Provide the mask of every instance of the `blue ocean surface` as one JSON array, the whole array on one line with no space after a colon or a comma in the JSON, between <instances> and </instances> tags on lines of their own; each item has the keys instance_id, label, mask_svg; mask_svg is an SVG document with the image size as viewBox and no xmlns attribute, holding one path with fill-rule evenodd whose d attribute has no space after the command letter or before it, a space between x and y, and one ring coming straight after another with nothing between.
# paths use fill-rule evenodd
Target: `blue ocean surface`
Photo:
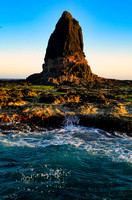
<instances>
[{"instance_id":1,"label":"blue ocean surface","mask_svg":"<svg viewBox=\"0 0 132 200\"><path fill-rule=\"evenodd\" d=\"M127 200L132 199L132 138L125 135L126 134L113 133L109 133L99 129L87 128L78 126L71 123L70 122L60 129L46 130L35 132L24 130L21 132L13 131L8 135L4 135L0 132L0 200L9 200L13 199L20 200L54 200L70 199L74 200L89 199L100 199L105 200L116 199Z\"/></svg>"}]
</instances>

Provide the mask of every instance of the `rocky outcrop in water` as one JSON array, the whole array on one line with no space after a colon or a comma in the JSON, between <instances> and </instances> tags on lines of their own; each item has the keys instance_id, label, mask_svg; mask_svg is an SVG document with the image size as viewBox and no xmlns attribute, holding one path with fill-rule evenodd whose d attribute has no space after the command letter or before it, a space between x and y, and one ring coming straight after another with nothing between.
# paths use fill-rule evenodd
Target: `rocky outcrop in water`
<instances>
[{"instance_id":1,"label":"rocky outcrop in water","mask_svg":"<svg viewBox=\"0 0 132 200\"><path fill-rule=\"evenodd\" d=\"M45 57L44 59L45 63L43 65L43 71L39 74L34 74L28 77L27 81L28 80L32 82L40 83L58 84L56 85L62 84L66 84L71 83L78 84L76 85L82 84L86 85L88 83L98 78L94 75L91 70L85 57L83 50L83 39L82 30L80 26L78 21L72 17L72 15L66 11L64 11L61 17L56 25L54 32L51 34L46 51Z\"/></svg>"}]
</instances>

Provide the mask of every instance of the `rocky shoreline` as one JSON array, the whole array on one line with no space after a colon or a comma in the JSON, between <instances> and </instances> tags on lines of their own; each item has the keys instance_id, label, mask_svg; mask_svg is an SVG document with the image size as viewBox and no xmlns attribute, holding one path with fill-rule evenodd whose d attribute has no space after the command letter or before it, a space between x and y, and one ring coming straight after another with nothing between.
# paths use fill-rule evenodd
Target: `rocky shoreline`
<instances>
[{"instance_id":1,"label":"rocky shoreline","mask_svg":"<svg viewBox=\"0 0 132 200\"><path fill-rule=\"evenodd\" d=\"M109 131L117 131L131 135L132 131L132 81L125 81L101 78L94 74L92 72L87 60L86 61L83 45L83 38L81 26L80 26L78 21L68 12L64 11L56 25L54 30L50 37L46 51L42 72L31 75L25 80L21 81L0 81L0 133L7 134L13 130L24 131L41 130L41 128L58 128L64 125L66 117L78 117L79 122L77 125L100 128Z\"/></svg>"},{"instance_id":2,"label":"rocky shoreline","mask_svg":"<svg viewBox=\"0 0 132 200\"><path fill-rule=\"evenodd\" d=\"M0 132L4 134L9 134L12 130L21 131L29 131L40 130L44 128L50 129L51 128L58 128L64 126L65 118L69 116L77 116L79 120L78 125L82 126L99 128L108 131L115 131L119 132L124 133L130 136L132 135L132 94L131 81L127 81L122 84L113 86L105 84L105 87L102 86L95 88L95 86L88 87L76 86L69 86L65 85L61 86L55 86L33 85L25 81L21 82L0 82Z\"/></svg>"}]
</instances>

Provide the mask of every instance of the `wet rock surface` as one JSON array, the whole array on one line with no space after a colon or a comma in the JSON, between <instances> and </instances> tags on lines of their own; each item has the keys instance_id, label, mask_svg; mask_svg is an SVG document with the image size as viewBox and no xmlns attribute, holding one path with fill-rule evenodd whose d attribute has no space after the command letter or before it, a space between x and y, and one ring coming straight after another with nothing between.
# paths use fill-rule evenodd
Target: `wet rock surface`
<instances>
[{"instance_id":1,"label":"wet rock surface","mask_svg":"<svg viewBox=\"0 0 132 200\"><path fill-rule=\"evenodd\" d=\"M21 84L5 83L0 84L0 131L4 134L9 134L11 130L20 131L25 131L40 130L42 126L42 128L58 128L64 126L64 120L66 116L77 116L80 120L79 125L100 128L109 131L117 131L131 135L132 133L132 92L131 82L129 81L124 85L116 85L110 89L101 88L99 89L94 86L91 88L86 87L57 86L32 85L26 82Z\"/></svg>"}]
</instances>

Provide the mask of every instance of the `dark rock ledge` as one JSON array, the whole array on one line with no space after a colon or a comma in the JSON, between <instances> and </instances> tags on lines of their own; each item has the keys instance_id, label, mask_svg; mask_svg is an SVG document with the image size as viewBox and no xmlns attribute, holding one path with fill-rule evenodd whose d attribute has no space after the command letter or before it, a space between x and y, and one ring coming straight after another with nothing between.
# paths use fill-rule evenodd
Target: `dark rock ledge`
<instances>
[{"instance_id":1,"label":"dark rock ledge","mask_svg":"<svg viewBox=\"0 0 132 200\"><path fill-rule=\"evenodd\" d=\"M65 126L64 121L65 123L65 118L69 116L67 113L67 115L63 115L59 114L58 115L46 116L48 117L42 116L33 116L29 118L29 116L24 117L26 116L21 117L21 119L20 123L12 122L14 123L4 123L0 124L0 131L4 134L9 134L12 130L21 131L30 131L37 130L39 131L44 128L49 129L60 128ZM76 116L79 118L79 126L90 127L102 129L109 132L110 131L114 132L117 131L121 133L125 133L130 136L132 135L132 128L130 120L128 120L112 116L112 115L97 114L93 114L83 115L80 114Z\"/></svg>"}]
</instances>

